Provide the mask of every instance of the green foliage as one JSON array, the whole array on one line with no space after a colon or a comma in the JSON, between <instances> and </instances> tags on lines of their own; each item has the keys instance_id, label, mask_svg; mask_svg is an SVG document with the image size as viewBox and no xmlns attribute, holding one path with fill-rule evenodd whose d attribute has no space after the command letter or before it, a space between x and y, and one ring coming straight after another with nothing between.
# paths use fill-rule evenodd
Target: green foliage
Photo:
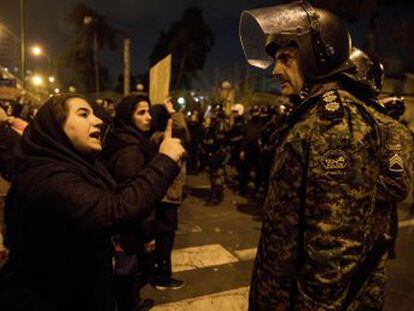
<instances>
[{"instance_id":1,"label":"green foliage","mask_svg":"<svg viewBox=\"0 0 414 311\"><path fill-rule=\"evenodd\" d=\"M202 10L196 7L192 7L185 10L184 15L181 21L172 22L168 30L160 33L159 39L150 56L150 65L153 66L164 57L171 53L172 55L172 84L174 89L181 88L190 88L192 80L197 77L197 72L203 69L209 52L213 46L215 41L215 35L205 21L202 14Z\"/></svg>"}]
</instances>

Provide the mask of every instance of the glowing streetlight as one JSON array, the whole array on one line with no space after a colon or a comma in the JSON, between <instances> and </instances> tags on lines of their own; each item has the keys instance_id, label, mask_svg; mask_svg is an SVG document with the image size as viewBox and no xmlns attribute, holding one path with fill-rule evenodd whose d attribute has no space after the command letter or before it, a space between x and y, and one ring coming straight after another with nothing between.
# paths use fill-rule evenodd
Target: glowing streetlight
<instances>
[{"instance_id":1,"label":"glowing streetlight","mask_svg":"<svg viewBox=\"0 0 414 311\"><path fill-rule=\"evenodd\" d=\"M50 83L54 83L55 81L55 77L51 76L48 78L48 79Z\"/></svg>"},{"instance_id":2,"label":"glowing streetlight","mask_svg":"<svg viewBox=\"0 0 414 311\"><path fill-rule=\"evenodd\" d=\"M35 45L37 46L34 46L32 47L32 51L33 55L38 56L44 55L43 54L43 49L39 46Z\"/></svg>"},{"instance_id":3,"label":"glowing streetlight","mask_svg":"<svg viewBox=\"0 0 414 311\"><path fill-rule=\"evenodd\" d=\"M177 101L180 105L184 105L186 102L184 98L183 97L179 97Z\"/></svg>"},{"instance_id":4,"label":"glowing streetlight","mask_svg":"<svg viewBox=\"0 0 414 311\"><path fill-rule=\"evenodd\" d=\"M59 88L55 88L54 91L54 93L59 94L60 93L60 89Z\"/></svg>"},{"instance_id":5,"label":"glowing streetlight","mask_svg":"<svg viewBox=\"0 0 414 311\"><path fill-rule=\"evenodd\" d=\"M33 85L37 86L37 87L42 85L43 83L43 79L42 77L38 75L34 75L32 78L32 81Z\"/></svg>"},{"instance_id":6,"label":"glowing streetlight","mask_svg":"<svg viewBox=\"0 0 414 311\"><path fill-rule=\"evenodd\" d=\"M52 68L52 59L50 55L49 56L42 47L38 45L36 45L31 48L31 50L32 54L36 57L45 57L47 60L48 72L51 72Z\"/></svg>"}]
</instances>

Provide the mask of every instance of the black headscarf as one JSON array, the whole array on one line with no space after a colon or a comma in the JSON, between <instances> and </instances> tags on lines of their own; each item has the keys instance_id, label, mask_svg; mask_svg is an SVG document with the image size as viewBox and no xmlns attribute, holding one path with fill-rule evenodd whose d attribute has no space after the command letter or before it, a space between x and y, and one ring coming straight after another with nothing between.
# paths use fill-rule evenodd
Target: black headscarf
<instances>
[{"instance_id":1,"label":"black headscarf","mask_svg":"<svg viewBox=\"0 0 414 311\"><path fill-rule=\"evenodd\" d=\"M65 133L63 129L64 116L59 115L57 107L65 103L72 98L81 98L89 102L81 96L74 94L62 94L51 98L41 107L32 122L27 126L17 147L16 152L16 158L19 168L18 172L23 172L28 169L38 167L44 170L48 170L53 171L56 164L67 166L78 169L91 182L104 188L111 189L115 189L115 183L113 179L101 163L92 157L88 158L80 154L75 148Z\"/></svg>"},{"instance_id":2,"label":"black headscarf","mask_svg":"<svg viewBox=\"0 0 414 311\"><path fill-rule=\"evenodd\" d=\"M105 154L110 156L119 150L131 145L135 145L139 147L147 161L155 155L156 151L155 147L151 142L149 138L150 134L150 131L144 132L138 129L132 122L132 116L138 104L143 101L148 103L149 107L151 106L149 98L147 96L139 94L131 94L122 99L116 108L116 114L114 119L113 126L108 135L107 142L106 140Z\"/></svg>"}]
</instances>

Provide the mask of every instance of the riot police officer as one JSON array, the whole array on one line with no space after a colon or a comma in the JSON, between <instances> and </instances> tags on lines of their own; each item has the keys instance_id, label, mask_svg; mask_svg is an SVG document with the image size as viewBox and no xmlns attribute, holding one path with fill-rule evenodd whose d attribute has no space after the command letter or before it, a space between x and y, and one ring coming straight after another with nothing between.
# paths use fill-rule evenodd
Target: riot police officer
<instances>
[{"instance_id":1,"label":"riot police officer","mask_svg":"<svg viewBox=\"0 0 414 311\"><path fill-rule=\"evenodd\" d=\"M203 139L203 147L206 154L206 169L209 176L211 187L210 196L206 204L217 205L224 199L224 181L225 151L226 128L225 119L225 113L221 104L216 104L212 110L211 122L209 122L204 130Z\"/></svg>"},{"instance_id":2,"label":"riot police officer","mask_svg":"<svg viewBox=\"0 0 414 311\"><path fill-rule=\"evenodd\" d=\"M274 62L274 75L280 82L283 96L294 98L297 105L287 121L281 129L277 139L268 192L264 207L264 217L259 246L253 270L249 298L249 310L355 310L371 310L381 308L382 299L372 306L359 296L360 292L370 292L369 283L362 282L362 288L355 292L367 259L377 245L375 228L377 216L374 208L377 182L380 174L380 154L381 148L380 129L366 103L359 102L337 82L337 75L351 68L352 64L348 62L351 51L350 35L345 25L330 12L313 7L304 0L271 7L242 12L240 27L240 35L244 52L250 64L266 69ZM370 269L368 279L375 273Z\"/></svg>"},{"instance_id":3,"label":"riot police officer","mask_svg":"<svg viewBox=\"0 0 414 311\"><path fill-rule=\"evenodd\" d=\"M238 187L242 166L241 167L240 155L241 147L243 139L243 130L245 125L244 106L239 103L235 104L231 107L231 114L229 119L228 128L226 135L227 137L226 139L229 147L230 157L229 164L235 167L237 174L236 179L230 180L229 181L228 185L232 187Z\"/></svg>"},{"instance_id":4,"label":"riot police officer","mask_svg":"<svg viewBox=\"0 0 414 311\"><path fill-rule=\"evenodd\" d=\"M396 95L392 96L386 97L381 100L381 103L385 110L385 113L390 116L396 120L398 120L405 125L407 125L405 121L401 119L405 111L405 101L404 97ZM414 204L413 202L410 208L410 213L414 215ZM398 230L398 222L396 226L396 229L394 225L394 229ZM410 132L414 140L414 136L411 131Z\"/></svg>"},{"instance_id":5,"label":"riot police officer","mask_svg":"<svg viewBox=\"0 0 414 311\"><path fill-rule=\"evenodd\" d=\"M259 143L262 125L260 117L261 111L259 105L254 105L250 110L250 120L245 125L242 130L242 138L239 157L240 175L239 182L240 194L247 194L247 188L251 171L253 170L255 174L255 194L259 192L262 180L262 171L261 167Z\"/></svg>"}]
</instances>

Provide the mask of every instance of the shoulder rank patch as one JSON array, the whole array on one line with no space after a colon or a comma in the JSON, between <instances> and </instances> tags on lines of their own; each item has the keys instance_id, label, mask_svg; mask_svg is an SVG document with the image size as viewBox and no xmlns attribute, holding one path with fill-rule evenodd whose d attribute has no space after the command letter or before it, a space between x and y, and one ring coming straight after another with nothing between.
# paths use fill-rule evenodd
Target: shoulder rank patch
<instances>
[{"instance_id":1,"label":"shoulder rank patch","mask_svg":"<svg viewBox=\"0 0 414 311\"><path fill-rule=\"evenodd\" d=\"M321 117L322 118L326 120L335 120L339 118L342 118L343 112L343 104L339 94L336 90L331 90L326 92L321 96L322 102L320 107Z\"/></svg>"},{"instance_id":2,"label":"shoulder rank patch","mask_svg":"<svg viewBox=\"0 0 414 311\"><path fill-rule=\"evenodd\" d=\"M321 156L320 161L325 170L341 170L345 169L348 165L350 161L350 157L348 153L342 150L336 149L332 149L327 151Z\"/></svg>"},{"instance_id":3,"label":"shoulder rank patch","mask_svg":"<svg viewBox=\"0 0 414 311\"><path fill-rule=\"evenodd\" d=\"M404 170L404 162L400 155L397 153L395 153L389 160L389 169L391 172L402 173Z\"/></svg>"}]
</instances>

